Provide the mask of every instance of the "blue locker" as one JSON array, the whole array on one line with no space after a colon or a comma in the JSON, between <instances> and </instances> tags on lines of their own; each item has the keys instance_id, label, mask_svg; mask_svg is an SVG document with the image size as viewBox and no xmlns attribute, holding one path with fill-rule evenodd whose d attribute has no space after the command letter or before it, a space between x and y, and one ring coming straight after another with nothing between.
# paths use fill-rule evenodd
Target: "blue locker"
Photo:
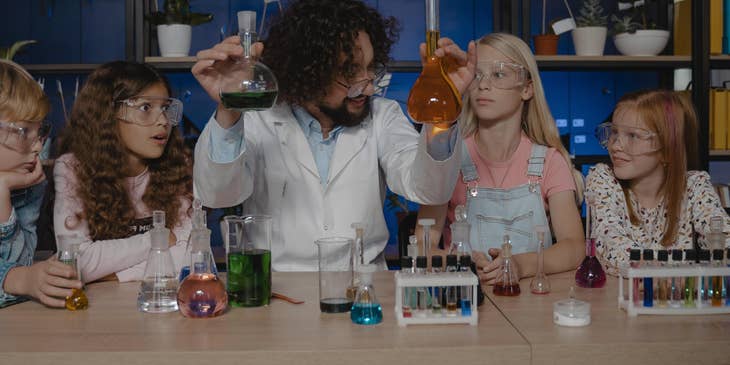
<instances>
[{"instance_id":1,"label":"blue locker","mask_svg":"<svg viewBox=\"0 0 730 365\"><path fill-rule=\"evenodd\" d=\"M125 3L117 0L101 0L87 1L81 1L81 25L82 31L80 36L81 46L81 63L103 63L116 60L121 60L125 59L125 23L122 19L116 20L108 15L113 14L125 14Z\"/></svg>"},{"instance_id":2,"label":"blue locker","mask_svg":"<svg viewBox=\"0 0 730 365\"><path fill-rule=\"evenodd\" d=\"M549 71L540 73L540 77L542 81L544 92L552 115L555 120L560 136L566 136L568 144L566 147L570 152L569 144L570 136L570 86L569 88L570 73L564 72Z\"/></svg>"},{"instance_id":3,"label":"blue locker","mask_svg":"<svg viewBox=\"0 0 730 365\"><path fill-rule=\"evenodd\" d=\"M62 2L32 1L30 17L25 19L32 25L29 39L37 39L39 43L28 48L31 63L81 63L80 35L81 27L81 0L68 0ZM120 16L118 21L123 23L124 17ZM115 18L107 16L107 20ZM47 7L41 7L43 2Z\"/></svg>"},{"instance_id":4,"label":"blue locker","mask_svg":"<svg viewBox=\"0 0 730 365\"><path fill-rule=\"evenodd\" d=\"M607 151L599 144L595 136L595 127L606 119L611 112L614 105L614 85L612 73L592 72L570 72L570 79L571 95L570 99L571 155L606 155Z\"/></svg>"}]
</instances>

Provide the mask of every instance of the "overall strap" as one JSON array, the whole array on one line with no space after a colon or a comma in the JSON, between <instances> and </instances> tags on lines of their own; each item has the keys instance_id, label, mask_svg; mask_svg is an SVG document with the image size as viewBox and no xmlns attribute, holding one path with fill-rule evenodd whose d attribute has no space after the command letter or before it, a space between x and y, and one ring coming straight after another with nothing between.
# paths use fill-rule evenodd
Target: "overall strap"
<instances>
[{"instance_id":1,"label":"overall strap","mask_svg":"<svg viewBox=\"0 0 730 365\"><path fill-rule=\"evenodd\" d=\"M461 167L460 167L463 177L463 182L468 183L473 181L477 181L479 178L476 167L469 153L466 143L463 143L461 150Z\"/></svg>"},{"instance_id":2,"label":"overall strap","mask_svg":"<svg viewBox=\"0 0 730 365\"><path fill-rule=\"evenodd\" d=\"M536 176L540 179L543 175L543 172L545 160L546 153L548 149L546 146L540 145L533 142L530 159L529 157L528 162L527 176Z\"/></svg>"}]
</instances>

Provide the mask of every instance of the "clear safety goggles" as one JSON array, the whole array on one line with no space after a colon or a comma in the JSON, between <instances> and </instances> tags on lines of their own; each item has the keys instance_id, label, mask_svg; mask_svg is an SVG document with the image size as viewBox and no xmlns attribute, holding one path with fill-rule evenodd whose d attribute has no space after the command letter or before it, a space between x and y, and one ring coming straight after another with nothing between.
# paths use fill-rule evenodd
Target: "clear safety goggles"
<instances>
[{"instance_id":1,"label":"clear safety goggles","mask_svg":"<svg viewBox=\"0 0 730 365\"><path fill-rule=\"evenodd\" d=\"M599 142L604 148L609 149L614 143L619 142L623 152L632 155L637 155L649 153L657 151L661 149L660 144L656 137L657 133L641 128L616 125L610 122L606 122L597 126L595 132L596 137Z\"/></svg>"},{"instance_id":2,"label":"clear safety goggles","mask_svg":"<svg viewBox=\"0 0 730 365\"><path fill-rule=\"evenodd\" d=\"M388 70L384 64L378 64L373 67L368 69L367 72L370 77L356 81L350 82L349 84L342 82L338 80L336 82L348 90L347 95L348 98L353 98L361 95L364 91L369 85L378 85Z\"/></svg>"},{"instance_id":3,"label":"clear safety goggles","mask_svg":"<svg viewBox=\"0 0 730 365\"><path fill-rule=\"evenodd\" d=\"M524 66L517 64L494 60L495 61L481 62L477 63L476 73L475 77L470 86L473 89L480 88L483 82L487 82L487 85L500 89L511 89L525 85L529 74Z\"/></svg>"},{"instance_id":4,"label":"clear safety goggles","mask_svg":"<svg viewBox=\"0 0 730 365\"><path fill-rule=\"evenodd\" d=\"M51 123L47 121L37 122L19 121L17 122L0 122L0 144L8 148L21 153L28 153L32 151L34 145L38 142L42 145L48 137L51 131Z\"/></svg>"},{"instance_id":5,"label":"clear safety goggles","mask_svg":"<svg viewBox=\"0 0 730 365\"><path fill-rule=\"evenodd\" d=\"M120 120L129 123L145 126L151 126L165 121L173 127L177 126L181 122L183 114L183 105L180 100L173 98L166 98L150 96L137 96L132 98L116 101L122 105Z\"/></svg>"}]
</instances>

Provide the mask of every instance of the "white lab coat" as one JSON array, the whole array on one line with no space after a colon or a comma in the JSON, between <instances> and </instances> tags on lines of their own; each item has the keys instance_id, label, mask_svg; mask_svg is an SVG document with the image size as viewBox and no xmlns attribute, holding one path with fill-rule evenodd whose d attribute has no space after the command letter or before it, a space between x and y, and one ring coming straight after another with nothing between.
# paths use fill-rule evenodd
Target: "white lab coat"
<instances>
[{"instance_id":1,"label":"white lab coat","mask_svg":"<svg viewBox=\"0 0 730 365\"><path fill-rule=\"evenodd\" d=\"M234 206L244 201L244 214L264 214L273 216L272 258L273 269L279 271L318 271L316 239L331 236L354 237L353 222L365 222L365 260L385 267L382 253L388 240L388 231L383 213L383 203L386 191L385 183L394 192L420 204L444 204L450 199L458 176L461 141L457 138L456 148L448 159L440 161L433 160L426 151L425 133L419 136L396 102L381 98L372 98L371 116L358 126L344 128L337 137L335 150L330 163L326 187L322 186L310 146L289 105L283 102L268 111L245 113L245 148L236 159L228 163L215 163L210 157L210 123L218 123L212 118L200 136L195 151L194 178L195 193L206 206L215 208Z\"/></svg>"}]
</instances>

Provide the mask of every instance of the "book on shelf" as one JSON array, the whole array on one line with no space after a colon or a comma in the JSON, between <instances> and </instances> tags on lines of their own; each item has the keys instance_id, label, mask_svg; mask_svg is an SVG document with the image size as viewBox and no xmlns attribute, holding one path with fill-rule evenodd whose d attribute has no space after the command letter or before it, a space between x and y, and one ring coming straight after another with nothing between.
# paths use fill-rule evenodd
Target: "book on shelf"
<instances>
[{"instance_id":1,"label":"book on shelf","mask_svg":"<svg viewBox=\"0 0 730 365\"><path fill-rule=\"evenodd\" d=\"M691 5L693 0L679 0L674 2L673 32L673 47L675 55L691 55L692 45L692 41L691 26L692 22L691 15ZM727 26L724 24L728 16L723 10L727 9L727 4L730 0L709 0L710 4L710 54L722 54L724 49L723 43L726 39Z\"/></svg>"},{"instance_id":2,"label":"book on shelf","mask_svg":"<svg viewBox=\"0 0 730 365\"><path fill-rule=\"evenodd\" d=\"M723 43L723 54L730 54L730 0L723 0L723 37L722 41Z\"/></svg>"},{"instance_id":3,"label":"book on shelf","mask_svg":"<svg viewBox=\"0 0 730 365\"><path fill-rule=\"evenodd\" d=\"M728 148L728 93L728 89L716 88L710 90L710 145L711 149L724 150Z\"/></svg>"}]
</instances>

